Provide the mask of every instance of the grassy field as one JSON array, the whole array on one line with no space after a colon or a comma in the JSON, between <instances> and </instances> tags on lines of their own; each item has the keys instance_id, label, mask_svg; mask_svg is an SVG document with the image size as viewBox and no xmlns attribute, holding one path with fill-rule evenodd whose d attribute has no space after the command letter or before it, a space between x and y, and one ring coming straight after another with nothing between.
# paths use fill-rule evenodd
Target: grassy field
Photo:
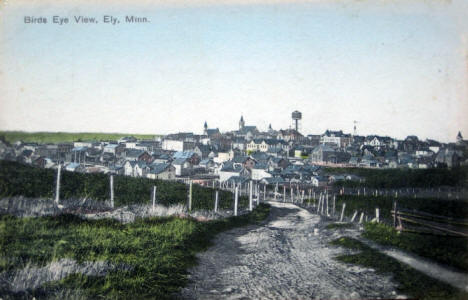
<instances>
[{"instance_id":1,"label":"grassy field","mask_svg":"<svg viewBox=\"0 0 468 300\"><path fill-rule=\"evenodd\" d=\"M378 252L357 240L350 238L344 237L331 242L332 245L341 246L350 249L359 251L359 253L351 255L340 255L336 259L346 263L355 264L375 269L377 273L388 273L393 274L393 279L399 284L398 291L408 296L418 299L468 299L468 293L463 292L444 283L427 276L396 260Z\"/></svg>"},{"instance_id":2,"label":"grassy field","mask_svg":"<svg viewBox=\"0 0 468 300\"><path fill-rule=\"evenodd\" d=\"M153 139L159 135L143 134L117 133L99 133L85 132L79 133L57 132L34 132L12 131L0 131L0 136L4 136L6 141L13 143L17 141L41 143L56 143L80 141L102 141L117 140L123 137L129 136L133 136L139 139Z\"/></svg>"},{"instance_id":3,"label":"grassy field","mask_svg":"<svg viewBox=\"0 0 468 300\"><path fill-rule=\"evenodd\" d=\"M1 295L16 297L33 297L40 298L49 296L55 291L62 289L80 289L86 297L94 299L99 298L124 299L140 298L163 299L174 298L177 291L187 283L187 269L196 264L196 253L207 248L216 234L234 227L259 222L265 219L269 213L269 205L262 204L249 214L215 221L201 222L187 218L183 219L173 217L140 219L130 224L122 224L112 220L84 220L72 215L62 215L54 217L20 218L4 215L0 217L0 272L17 268L29 264L42 266L65 257L74 259L79 262L104 260L116 265L124 265L131 268L112 271L104 277L86 276L78 274L69 276L60 281L49 283L37 289L15 294L4 290L0 290Z\"/></svg>"}]
</instances>

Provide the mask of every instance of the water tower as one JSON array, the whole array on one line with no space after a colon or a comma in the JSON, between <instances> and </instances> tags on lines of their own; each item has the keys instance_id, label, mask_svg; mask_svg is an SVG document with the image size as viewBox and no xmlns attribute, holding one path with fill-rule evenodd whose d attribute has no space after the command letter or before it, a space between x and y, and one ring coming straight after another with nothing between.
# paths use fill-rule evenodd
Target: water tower
<instances>
[{"instance_id":1,"label":"water tower","mask_svg":"<svg viewBox=\"0 0 468 300\"><path fill-rule=\"evenodd\" d=\"M292 119L294 123L295 121L295 129L298 133L299 127L299 122L302 118L302 113L296 110L297 111L292 112Z\"/></svg>"}]
</instances>

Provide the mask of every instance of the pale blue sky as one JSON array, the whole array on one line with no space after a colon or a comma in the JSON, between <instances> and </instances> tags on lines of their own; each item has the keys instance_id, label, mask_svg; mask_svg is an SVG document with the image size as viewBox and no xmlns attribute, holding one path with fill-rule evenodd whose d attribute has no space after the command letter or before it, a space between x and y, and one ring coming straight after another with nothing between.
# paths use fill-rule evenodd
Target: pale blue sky
<instances>
[{"instance_id":1,"label":"pale blue sky","mask_svg":"<svg viewBox=\"0 0 468 300\"><path fill-rule=\"evenodd\" d=\"M302 133L321 133L326 129L342 129L351 133L354 119L358 121L358 133L390 135L401 138L411 134L447 141L454 140L459 129L468 137L468 87L467 74L468 18L466 1L392 1L377 5L370 1L339 1L327 3L260 4L252 5L213 5L202 1L201 5L172 5L107 6L82 2L60 6L46 4L16 5L10 0L0 9L0 130L53 131L87 131L157 133L180 131L200 132L204 121L223 130L236 129L241 112L248 123L265 129L270 122L275 129L290 127L290 113L297 109L303 113ZM61 26L50 23L53 15L69 16L86 15L97 17L100 23L92 25L72 24ZM150 24L124 24L124 16L133 14L150 18ZM23 24L24 15L48 17L49 24ZM102 23L104 13L120 17L121 23L115 26Z\"/></svg>"}]
</instances>

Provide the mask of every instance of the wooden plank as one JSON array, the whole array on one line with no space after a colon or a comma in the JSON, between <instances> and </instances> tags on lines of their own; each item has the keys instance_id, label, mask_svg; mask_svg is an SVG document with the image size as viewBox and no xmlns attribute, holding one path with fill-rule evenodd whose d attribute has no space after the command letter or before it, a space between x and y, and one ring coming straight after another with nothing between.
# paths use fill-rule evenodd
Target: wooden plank
<instances>
[{"instance_id":1,"label":"wooden plank","mask_svg":"<svg viewBox=\"0 0 468 300\"><path fill-rule=\"evenodd\" d=\"M423 212L415 211L411 211L399 209L397 211L397 215L403 215L418 218L431 220L436 219L440 219L436 221L438 222L457 225L468 226L468 221L466 220L458 219L442 216L432 214ZM391 214L394 215L394 210L391 210Z\"/></svg>"},{"instance_id":2,"label":"wooden plank","mask_svg":"<svg viewBox=\"0 0 468 300\"><path fill-rule=\"evenodd\" d=\"M414 220L409 218L403 217L400 216L399 218L404 221L416 224L425 226L436 229L442 231L451 233L459 236L468 237L468 234L450 229L438 226L438 225L433 224L429 223L426 220L425 222L418 220Z\"/></svg>"}]
</instances>

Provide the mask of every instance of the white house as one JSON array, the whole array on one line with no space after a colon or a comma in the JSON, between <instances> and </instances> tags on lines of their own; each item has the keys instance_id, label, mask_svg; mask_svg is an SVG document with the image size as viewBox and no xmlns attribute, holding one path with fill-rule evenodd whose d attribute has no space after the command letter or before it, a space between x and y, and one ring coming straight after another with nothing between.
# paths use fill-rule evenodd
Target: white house
<instances>
[{"instance_id":1,"label":"white house","mask_svg":"<svg viewBox=\"0 0 468 300\"><path fill-rule=\"evenodd\" d=\"M192 150L194 147L194 143L192 142L182 141L178 140L174 140L166 139L168 140L164 140L162 144L162 149L166 150L179 151L183 151Z\"/></svg>"},{"instance_id":2,"label":"white house","mask_svg":"<svg viewBox=\"0 0 468 300\"><path fill-rule=\"evenodd\" d=\"M323 187L327 185L328 181L326 177L320 176L314 176L310 178L313 186L319 187Z\"/></svg>"},{"instance_id":3,"label":"white house","mask_svg":"<svg viewBox=\"0 0 468 300\"><path fill-rule=\"evenodd\" d=\"M188 158L176 158L172 163L172 164L175 168L175 175L178 176L184 176L189 175L192 173L193 167Z\"/></svg>"}]
</instances>

